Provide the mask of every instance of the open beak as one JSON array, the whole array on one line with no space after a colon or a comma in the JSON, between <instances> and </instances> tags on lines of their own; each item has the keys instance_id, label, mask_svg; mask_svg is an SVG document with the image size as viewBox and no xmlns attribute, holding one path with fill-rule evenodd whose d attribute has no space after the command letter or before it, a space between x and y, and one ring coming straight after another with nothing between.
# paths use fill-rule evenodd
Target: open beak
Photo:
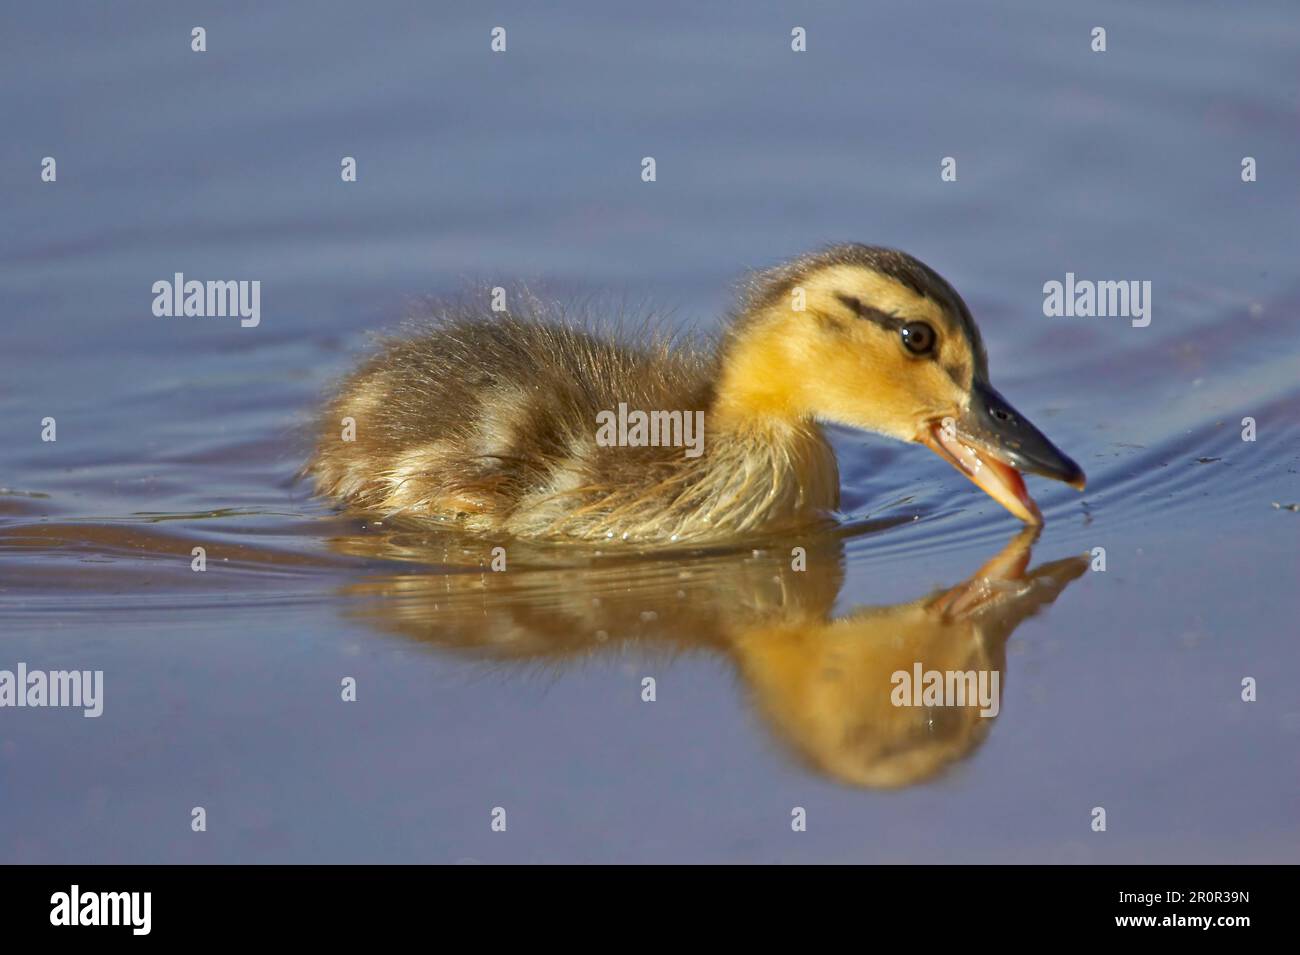
<instances>
[{"instance_id":1,"label":"open beak","mask_svg":"<svg viewBox=\"0 0 1300 955\"><path fill-rule=\"evenodd\" d=\"M917 439L944 458L1013 514L1029 524L1043 524L1043 516L1027 491L1021 472L1033 473L1066 483L1078 490L1084 490L1086 478L1080 467L1060 450L989 385L975 382L968 408L959 416L929 423Z\"/></svg>"}]
</instances>

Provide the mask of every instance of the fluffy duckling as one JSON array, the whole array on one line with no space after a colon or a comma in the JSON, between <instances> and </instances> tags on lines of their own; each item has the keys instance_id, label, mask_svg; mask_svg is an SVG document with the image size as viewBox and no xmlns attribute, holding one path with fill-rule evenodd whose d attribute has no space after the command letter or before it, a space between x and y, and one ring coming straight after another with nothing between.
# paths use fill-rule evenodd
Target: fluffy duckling
<instances>
[{"instance_id":1,"label":"fluffy duckling","mask_svg":"<svg viewBox=\"0 0 1300 955\"><path fill-rule=\"evenodd\" d=\"M531 307L525 314L449 310L418 336L391 342L348 378L321 418L317 451L306 468L321 493L367 509L440 520L479 533L585 540L620 539L650 544L718 539L826 521L839 505L838 469L821 424L831 422L929 446L1024 522L1042 523L1019 471L1037 473L1083 489L1083 471L991 388L982 340L964 301L942 277L916 259L895 250L849 244L808 255L753 276L717 348L661 340L640 344L605 337Z\"/></svg>"}]
</instances>

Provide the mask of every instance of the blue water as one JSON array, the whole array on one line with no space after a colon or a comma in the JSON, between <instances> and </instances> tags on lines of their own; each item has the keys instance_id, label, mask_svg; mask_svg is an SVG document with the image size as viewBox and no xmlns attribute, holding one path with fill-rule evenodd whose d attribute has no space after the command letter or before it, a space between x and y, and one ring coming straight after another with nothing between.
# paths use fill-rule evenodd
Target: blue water
<instances>
[{"instance_id":1,"label":"blue water","mask_svg":"<svg viewBox=\"0 0 1300 955\"><path fill-rule=\"evenodd\" d=\"M31 5L7 11L0 59L0 667L103 669L105 712L0 708L0 862L289 861L888 861L1227 862L1300 860L1300 670L1296 650L1300 411L1295 157L1300 154L1300 14L1288 3L1103 3L1063 10L1029 3L655 5L646 9L499 3L486 10L440 4ZM743 271L841 239L899 246L926 260L963 292L982 327L995 385L1089 471L1086 494L1029 479L1049 523L1033 547L1033 568L1105 547L1107 571L1077 573L1006 638L1002 711L960 755L893 789L845 778L879 727L853 719L860 698L782 679L825 652L866 668L914 600L965 581L1013 542L1019 524L927 451L837 431L846 511L864 532L818 545L807 576L791 575L784 545L650 559L561 555L521 544L506 575L484 572L481 547L336 513L294 478L309 448L300 430L334 378L423 298L523 279L549 297L646 303L703 332L717 329ZM262 321L154 318L151 285L174 275L262 281ZM1066 276L1152 282L1152 321L1044 317L1042 287ZM926 631L945 652L966 652L978 637L946 622ZM507 28L507 53L491 54L489 30ZM209 571L191 572L191 547L207 547ZM790 51L791 27L807 28L808 52ZM357 158L358 182L340 181L341 157ZM190 51L191 27L206 27L208 52ZM1107 52L1089 50L1092 27L1107 28ZM190 831L192 807L207 808L207 832ZM799 621L798 633L761 633L772 621ZM957 158L957 182L939 179L942 157ZM1258 702L1241 702L1242 678L1258 680ZM656 157L657 182L640 180L642 157ZM790 831L794 806L808 810L807 832ZM357 702L340 702L342 678L357 680ZM44 156L57 159L57 182L40 181ZM57 442L39 440L44 417L57 419ZM490 831L495 806L508 810L507 832ZM1241 181L1244 156L1257 159L1258 181ZM1096 806L1107 808L1107 832L1089 828ZM657 701L641 702L644 677L657 679ZM1244 416L1256 419L1257 441L1240 440ZM843 732L818 736L813 715Z\"/></svg>"}]
</instances>

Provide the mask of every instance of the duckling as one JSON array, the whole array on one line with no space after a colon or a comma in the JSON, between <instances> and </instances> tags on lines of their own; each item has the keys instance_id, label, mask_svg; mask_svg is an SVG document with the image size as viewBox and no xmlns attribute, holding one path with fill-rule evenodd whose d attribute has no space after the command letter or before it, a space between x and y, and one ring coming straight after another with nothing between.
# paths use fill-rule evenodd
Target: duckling
<instances>
[{"instance_id":1,"label":"duckling","mask_svg":"<svg viewBox=\"0 0 1300 955\"><path fill-rule=\"evenodd\" d=\"M421 334L391 341L346 380L321 417L317 449L306 468L320 493L368 510L433 519L479 534L589 541L617 539L650 545L725 539L831 521L839 500L839 470L822 426L834 423L928 446L1025 523L1043 522L1019 472L1033 472L1083 489L1084 472L991 387L981 335L962 297L933 269L899 250L845 243L752 275L717 346L660 337L640 342L602 335L533 304L495 316L464 307L447 309ZM683 445L687 423L702 418L705 430L696 453Z\"/></svg>"}]
</instances>

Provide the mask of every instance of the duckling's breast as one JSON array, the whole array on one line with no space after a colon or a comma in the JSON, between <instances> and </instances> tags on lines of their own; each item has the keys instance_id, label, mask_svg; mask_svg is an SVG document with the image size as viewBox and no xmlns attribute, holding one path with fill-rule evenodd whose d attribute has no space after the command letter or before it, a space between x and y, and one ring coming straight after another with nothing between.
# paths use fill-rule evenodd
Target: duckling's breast
<instances>
[{"instance_id":1,"label":"duckling's breast","mask_svg":"<svg viewBox=\"0 0 1300 955\"><path fill-rule=\"evenodd\" d=\"M668 543L719 537L810 520L837 506L838 475L833 454L817 428L742 429L713 423L715 364L712 354L694 349L636 348L596 337L579 328L508 319L467 318L444 323L416 337L391 343L346 381L321 420L316 453L307 469L322 492L360 507L454 523L475 531L525 536ZM635 411L652 416L688 441L628 441L624 418ZM602 427L618 415L620 440L602 440Z\"/></svg>"}]
</instances>

